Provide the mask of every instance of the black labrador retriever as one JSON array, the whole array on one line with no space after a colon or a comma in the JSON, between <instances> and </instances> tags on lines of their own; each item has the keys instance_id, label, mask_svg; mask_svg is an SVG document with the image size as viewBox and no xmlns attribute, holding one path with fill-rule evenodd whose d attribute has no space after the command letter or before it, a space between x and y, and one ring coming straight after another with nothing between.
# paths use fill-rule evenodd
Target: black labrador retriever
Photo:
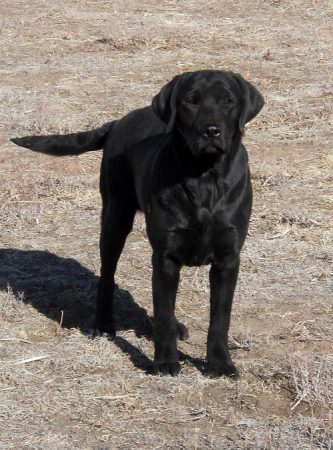
<instances>
[{"instance_id":1,"label":"black labrador retriever","mask_svg":"<svg viewBox=\"0 0 333 450\"><path fill-rule=\"evenodd\" d=\"M185 73L174 78L154 97L151 106L133 111L121 119L108 123L96 130L60 136L35 136L12 139L16 144L37 151L59 156L76 154L104 148L101 172L100 187L103 203L100 247L101 257L101 274L98 292L95 331L107 332L114 336L113 311L114 275L127 235L131 231L136 210L142 210L145 215L148 236L152 247L155 360L154 366L157 373L176 376L180 370L177 348L177 338L184 339L188 336L186 327L175 319L174 309L181 266L198 266L210 264L210 321L207 346L208 374L213 377L224 375L238 379L238 372L231 359L228 348L228 334L233 296L238 276L241 249L247 234L252 202L252 193L247 153L241 141L246 123L255 117L264 105L263 97L254 86L237 74L225 71L206 70Z\"/></svg>"}]
</instances>

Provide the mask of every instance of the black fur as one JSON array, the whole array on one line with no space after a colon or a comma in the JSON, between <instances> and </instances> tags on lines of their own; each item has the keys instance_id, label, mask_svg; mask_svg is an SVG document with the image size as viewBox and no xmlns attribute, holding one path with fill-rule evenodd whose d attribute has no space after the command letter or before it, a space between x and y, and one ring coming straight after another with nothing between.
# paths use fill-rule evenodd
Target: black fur
<instances>
[{"instance_id":1,"label":"black fur","mask_svg":"<svg viewBox=\"0 0 333 450\"><path fill-rule=\"evenodd\" d=\"M187 337L187 328L176 320L174 310L180 270L183 265L192 266L210 264L210 321L207 346L208 374L212 376L226 375L237 378L238 373L230 357L228 349L228 333L233 296L238 276L240 253L247 234L252 202L252 191L246 150L241 142L245 124L258 114L264 104L263 98L257 89L239 75L229 72L209 70L185 73L171 80L153 100L152 106L134 111L121 119L89 132L60 136L38 136L13 139L15 143L33 150L57 155L76 154L104 147L100 185L103 202L101 240L101 274L98 293L96 317L96 331L114 333L113 312L114 275L126 238L132 227L135 213L139 208L145 214L148 236L152 246L155 359L156 372L175 375L180 371L176 341Z\"/></svg>"}]
</instances>

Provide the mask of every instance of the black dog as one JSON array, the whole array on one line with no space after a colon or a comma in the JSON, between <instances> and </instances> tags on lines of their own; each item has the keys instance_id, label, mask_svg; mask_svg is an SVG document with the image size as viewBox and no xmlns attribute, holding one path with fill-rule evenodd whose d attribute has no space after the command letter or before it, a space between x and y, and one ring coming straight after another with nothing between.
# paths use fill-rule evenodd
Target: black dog
<instances>
[{"instance_id":1,"label":"black dog","mask_svg":"<svg viewBox=\"0 0 333 450\"><path fill-rule=\"evenodd\" d=\"M114 334L112 298L115 287L114 276L117 264L127 236L131 230L136 210L140 209L145 214L148 236L152 246L155 359L156 372L175 375L180 371L176 341L187 337L187 328L176 320L174 310L180 270L183 265L194 266L210 264L210 301L211 305L207 347L208 372L210 376L228 375L237 379L238 373L228 352L228 333L233 296L238 274L241 249L247 234L252 202L252 193L247 154L241 140L246 123L256 116L264 105L263 98L257 89L239 75L231 72L208 70L181 74L169 82L153 100L152 107L135 110L120 120L111 122L93 131L61 136L36 136L13 139L14 143L33 150L59 156L78 154L104 147L100 185L103 202L101 242L101 275L97 299L96 330Z\"/></svg>"}]
</instances>

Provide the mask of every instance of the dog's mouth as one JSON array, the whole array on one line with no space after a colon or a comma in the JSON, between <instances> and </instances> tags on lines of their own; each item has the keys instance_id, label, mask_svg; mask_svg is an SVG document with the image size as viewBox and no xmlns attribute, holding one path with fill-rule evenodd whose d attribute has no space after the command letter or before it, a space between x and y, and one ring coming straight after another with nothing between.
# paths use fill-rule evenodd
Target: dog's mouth
<instances>
[{"instance_id":1,"label":"dog's mouth","mask_svg":"<svg viewBox=\"0 0 333 450\"><path fill-rule=\"evenodd\" d=\"M197 143L195 151L196 154L199 158L207 156L208 157L212 157L216 159L217 159L226 153L226 145L224 145L223 139L212 139L206 140L200 139Z\"/></svg>"},{"instance_id":2,"label":"dog's mouth","mask_svg":"<svg viewBox=\"0 0 333 450\"><path fill-rule=\"evenodd\" d=\"M221 146L211 142L199 149L199 154L213 155L217 155L216 156L224 153L224 149Z\"/></svg>"}]
</instances>

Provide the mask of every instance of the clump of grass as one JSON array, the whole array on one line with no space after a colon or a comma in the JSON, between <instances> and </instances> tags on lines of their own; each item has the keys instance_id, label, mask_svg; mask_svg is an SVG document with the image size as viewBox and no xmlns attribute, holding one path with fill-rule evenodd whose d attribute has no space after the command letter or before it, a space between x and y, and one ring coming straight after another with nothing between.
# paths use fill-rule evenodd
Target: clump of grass
<instances>
[{"instance_id":1,"label":"clump of grass","mask_svg":"<svg viewBox=\"0 0 333 450\"><path fill-rule=\"evenodd\" d=\"M333 405L333 393L332 389L333 367L333 356L328 356L324 357L314 356L299 357L299 355L292 358L290 362L292 381L292 385L294 392L294 399L290 410L294 410L303 402L307 403L313 408L318 407L324 411L332 411Z\"/></svg>"}]
</instances>

